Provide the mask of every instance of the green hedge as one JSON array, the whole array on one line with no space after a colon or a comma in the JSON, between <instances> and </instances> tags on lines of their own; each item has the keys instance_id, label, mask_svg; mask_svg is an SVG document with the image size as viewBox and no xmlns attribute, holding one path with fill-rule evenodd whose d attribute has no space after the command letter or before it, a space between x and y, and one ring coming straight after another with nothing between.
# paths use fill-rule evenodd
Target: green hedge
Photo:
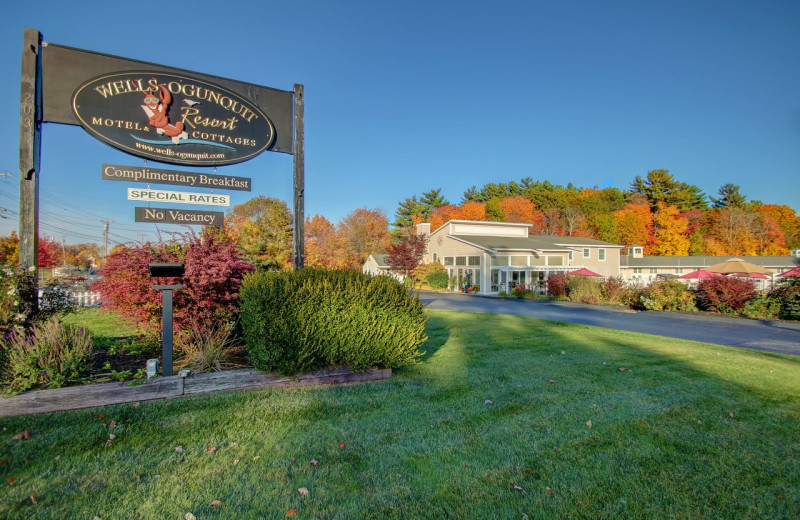
<instances>
[{"instance_id":1,"label":"green hedge","mask_svg":"<svg viewBox=\"0 0 800 520\"><path fill-rule=\"evenodd\" d=\"M396 367L414 363L421 354L418 349L427 339L424 332L427 315L420 300L393 278L385 276L374 277L354 271L303 269L289 272L256 272L245 276L240 292L240 314L245 339L252 362L257 369L288 374L296 374L327 366L348 365L357 370L372 367Z\"/></svg>"}]
</instances>

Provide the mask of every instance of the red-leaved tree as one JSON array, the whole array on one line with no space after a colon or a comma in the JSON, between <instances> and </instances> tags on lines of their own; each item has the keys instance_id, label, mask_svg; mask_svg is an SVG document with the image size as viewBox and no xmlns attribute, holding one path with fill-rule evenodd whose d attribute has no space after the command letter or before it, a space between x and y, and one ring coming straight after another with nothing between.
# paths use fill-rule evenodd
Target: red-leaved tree
<instances>
[{"instance_id":1,"label":"red-leaved tree","mask_svg":"<svg viewBox=\"0 0 800 520\"><path fill-rule=\"evenodd\" d=\"M220 234L209 228L199 235L186 235L179 242L140 245L121 248L110 255L100 272L103 279L92 285L92 289L100 292L104 307L116 311L140 324L149 331L158 331L162 315L161 292L151 288L156 284L182 284L184 288L174 291L173 314L176 328L186 328L198 323L211 325L216 322L234 320L238 314L238 293L243 276L255 268L242 259L235 245L223 239ZM183 262L185 267L185 277L178 279L150 279L147 265L152 262Z\"/></svg>"},{"instance_id":2,"label":"red-leaved tree","mask_svg":"<svg viewBox=\"0 0 800 520\"><path fill-rule=\"evenodd\" d=\"M421 263L424 255L427 242L426 235L416 235L408 234L401 237L396 243L389 246L386 260L392 271L408 276L412 275L415 270Z\"/></svg>"},{"instance_id":3,"label":"red-leaved tree","mask_svg":"<svg viewBox=\"0 0 800 520\"><path fill-rule=\"evenodd\" d=\"M722 278L710 278L702 280L698 285L697 292L697 298L698 306L703 310L707 310L728 313L741 311L747 301L755 295L755 284L749 280L729 276Z\"/></svg>"}]
</instances>

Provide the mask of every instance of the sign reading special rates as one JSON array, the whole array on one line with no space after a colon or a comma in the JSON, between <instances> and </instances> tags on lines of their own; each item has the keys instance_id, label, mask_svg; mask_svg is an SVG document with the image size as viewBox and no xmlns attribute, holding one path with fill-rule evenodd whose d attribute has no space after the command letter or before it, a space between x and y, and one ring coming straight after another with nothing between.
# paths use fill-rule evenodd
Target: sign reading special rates
<instances>
[{"instance_id":1,"label":"sign reading special rates","mask_svg":"<svg viewBox=\"0 0 800 520\"><path fill-rule=\"evenodd\" d=\"M199 78L171 73L147 71L129 71L107 74L93 79L79 86L72 95L72 110L83 128L99 140L131 154L167 163L202 166L213 166L237 163L253 158L268 149L275 139L275 129L269 118L258 106L232 91Z\"/></svg>"},{"instance_id":2,"label":"sign reading special rates","mask_svg":"<svg viewBox=\"0 0 800 520\"><path fill-rule=\"evenodd\" d=\"M127 188L127 200L154 202L171 202L175 203L220 206L230 206L230 196L226 195L185 192L181 192L162 190Z\"/></svg>"}]
</instances>

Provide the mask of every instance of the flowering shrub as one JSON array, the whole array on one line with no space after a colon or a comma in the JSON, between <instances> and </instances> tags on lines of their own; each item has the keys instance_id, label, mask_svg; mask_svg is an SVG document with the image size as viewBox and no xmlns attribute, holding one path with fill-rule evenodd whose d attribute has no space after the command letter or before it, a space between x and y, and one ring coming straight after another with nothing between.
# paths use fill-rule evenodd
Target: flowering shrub
<instances>
[{"instance_id":1,"label":"flowering shrub","mask_svg":"<svg viewBox=\"0 0 800 520\"><path fill-rule=\"evenodd\" d=\"M535 293L530 289L526 288L525 284L519 284L518 286L512 289L511 295L516 298L525 298L527 299L535 297Z\"/></svg>"},{"instance_id":2,"label":"flowering shrub","mask_svg":"<svg viewBox=\"0 0 800 520\"><path fill-rule=\"evenodd\" d=\"M30 304L34 287L34 277L35 269L24 271L19 268L0 265L0 333L7 333L16 326L26 327L33 320L32 311Z\"/></svg>"},{"instance_id":3,"label":"flowering shrub","mask_svg":"<svg viewBox=\"0 0 800 520\"><path fill-rule=\"evenodd\" d=\"M167 243L138 245L134 247L124 247L110 255L100 273L104 278L93 284L91 288L100 292L104 306L112 309L140 324L154 333L158 331L162 313L161 292L153 289L152 285L180 283L184 287L174 292L174 320L178 327L188 328L194 320L221 322L234 321L238 313L238 292L243 276L254 269L252 265L242 259L235 246L210 229L199 235L185 235L181 241ZM180 279L149 279L148 264L152 262L183 262L185 267L185 276Z\"/></svg>"},{"instance_id":4,"label":"flowering shrub","mask_svg":"<svg viewBox=\"0 0 800 520\"><path fill-rule=\"evenodd\" d=\"M697 302L700 309L732 314L740 313L746 302L755 295L755 285L752 281L733 277L711 278L702 280L697 286Z\"/></svg>"},{"instance_id":5,"label":"flowering shrub","mask_svg":"<svg viewBox=\"0 0 800 520\"><path fill-rule=\"evenodd\" d=\"M601 283L602 294L605 301L609 303L618 304L624 302L629 291L625 284L624 280L620 277L609 277Z\"/></svg>"},{"instance_id":6,"label":"flowering shrub","mask_svg":"<svg viewBox=\"0 0 800 520\"><path fill-rule=\"evenodd\" d=\"M92 338L89 332L83 329L64 325L55 316L46 321L33 325L30 334L26 335L18 329L8 333L0 343L2 354L2 381L12 392L18 392L39 386L50 388L57 388L80 378L90 367L89 361L92 351Z\"/></svg>"}]
</instances>

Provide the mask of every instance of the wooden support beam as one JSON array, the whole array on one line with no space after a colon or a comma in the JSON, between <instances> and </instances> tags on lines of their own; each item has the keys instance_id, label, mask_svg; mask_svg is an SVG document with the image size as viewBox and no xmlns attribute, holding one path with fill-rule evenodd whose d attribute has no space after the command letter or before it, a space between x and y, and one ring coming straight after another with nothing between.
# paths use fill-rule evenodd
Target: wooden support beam
<instances>
[{"instance_id":1,"label":"wooden support beam","mask_svg":"<svg viewBox=\"0 0 800 520\"><path fill-rule=\"evenodd\" d=\"M294 84L294 140L293 153L294 175L294 222L293 245L294 267L296 269L304 267L304 150L304 92L303 85Z\"/></svg>"},{"instance_id":2,"label":"wooden support beam","mask_svg":"<svg viewBox=\"0 0 800 520\"><path fill-rule=\"evenodd\" d=\"M38 266L39 196L39 178L41 127L40 54L42 37L38 30L25 29L22 62L20 116L20 155L19 159L20 175L19 248L19 258L20 266L25 269ZM32 303L34 310L38 304L38 291L34 290Z\"/></svg>"}]
</instances>

